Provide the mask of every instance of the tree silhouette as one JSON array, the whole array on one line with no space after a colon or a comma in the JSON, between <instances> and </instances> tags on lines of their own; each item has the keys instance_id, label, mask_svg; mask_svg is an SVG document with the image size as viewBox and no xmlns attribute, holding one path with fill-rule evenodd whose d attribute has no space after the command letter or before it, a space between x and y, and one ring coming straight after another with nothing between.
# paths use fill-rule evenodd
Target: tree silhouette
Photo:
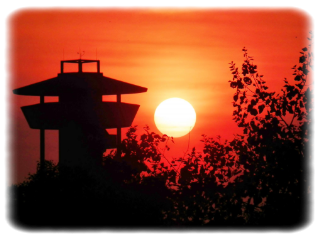
<instances>
[{"instance_id":1,"label":"tree silhouette","mask_svg":"<svg viewBox=\"0 0 322 239\"><path fill-rule=\"evenodd\" d=\"M243 47L244 59L241 72L232 61L230 67L233 77L229 84L236 91L233 97L233 105L235 109L233 113L234 120L243 130L243 134L236 136L234 140L222 142L220 136L216 139L207 136L203 136L204 147L202 156L193 149L186 159L180 159L184 165L180 173L179 188L172 212L168 212L178 224L231 226L232 225L269 226L300 226L307 220L308 174L307 165L311 157L310 147L311 141L312 105L313 101L311 89L307 83L309 71L313 64L313 55L310 45L300 51L299 64L294 66L294 78L292 82L284 79L285 84L279 93L269 91L263 78L257 71L257 66L248 54L247 49Z\"/></svg>"},{"instance_id":2,"label":"tree silhouette","mask_svg":"<svg viewBox=\"0 0 322 239\"><path fill-rule=\"evenodd\" d=\"M242 128L244 135L240 137L240 141L246 142L246 147L242 152L245 156L240 155L240 161L245 169L243 177L251 180L245 193L254 204L246 208L249 216L248 220L253 223L266 224L288 224L292 225L303 221L308 187L308 178L306 165L311 157L309 149L312 134L310 128L312 120L312 106L313 102L311 88L307 85L308 75L313 63L311 46L302 49L299 64L294 66L294 80L289 82L285 77L281 93L269 92L262 75L257 74L257 66L252 63L253 59L247 54L247 49L243 49L245 59L240 73L233 61L230 67L233 77L229 85L236 90L233 99L235 109L233 113L235 122ZM261 207L260 213L256 213L257 206L265 200L264 206Z\"/></svg>"}]
</instances>

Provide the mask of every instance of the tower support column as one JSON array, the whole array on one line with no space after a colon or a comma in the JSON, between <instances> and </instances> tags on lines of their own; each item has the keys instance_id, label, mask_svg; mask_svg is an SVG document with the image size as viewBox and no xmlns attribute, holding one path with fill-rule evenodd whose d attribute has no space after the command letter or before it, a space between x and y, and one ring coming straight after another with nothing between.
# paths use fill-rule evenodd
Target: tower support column
<instances>
[{"instance_id":1,"label":"tower support column","mask_svg":"<svg viewBox=\"0 0 322 239\"><path fill-rule=\"evenodd\" d=\"M45 162L45 129L42 127L40 130L40 172L42 173L44 172ZM40 96L40 104L44 104L44 96Z\"/></svg>"}]
</instances>

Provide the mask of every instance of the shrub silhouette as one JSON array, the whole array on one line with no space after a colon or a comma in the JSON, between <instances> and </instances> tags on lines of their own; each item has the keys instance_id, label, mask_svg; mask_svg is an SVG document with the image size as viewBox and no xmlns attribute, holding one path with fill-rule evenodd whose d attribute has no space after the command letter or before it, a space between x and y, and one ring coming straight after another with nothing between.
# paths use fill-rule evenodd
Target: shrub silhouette
<instances>
[{"instance_id":1,"label":"shrub silhouette","mask_svg":"<svg viewBox=\"0 0 322 239\"><path fill-rule=\"evenodd\" d=\"M11 218L16 225L26 228L37 228L41 227L48 228L60 228L87 227L92 228L105 226L110 227L148 227L162 225L160 219L162 215L160 211L160 207L166 207L166 202L162 200L162 195L156 194L149 191L143 186L133 183L121 183L113 180L107 172L99 168L90 172L86 170L78 168L68 169L64 168L64 175L55 172L55 177L51 178L49 173L41 178L34 175L30 179L22 184L11 187L12 199L11 205L13 210Z\"/></svg>"}]
</instances>

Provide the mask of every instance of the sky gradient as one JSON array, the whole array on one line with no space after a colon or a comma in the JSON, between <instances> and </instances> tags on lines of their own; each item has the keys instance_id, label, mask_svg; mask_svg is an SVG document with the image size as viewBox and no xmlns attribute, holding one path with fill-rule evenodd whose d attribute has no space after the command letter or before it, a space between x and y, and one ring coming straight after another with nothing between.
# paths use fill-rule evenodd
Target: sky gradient
<instances>
[{"instance_id":1,"label":"sky gradient","mask_svg":"<svg viewBox=\"0 0 322 239\"><path fill-rule=\"evenodd\" d=\"M11 153L13 173L12 182L21 182L28 174L36 172L36 162L39 158L39 130L30 129L21 111L21 106L39 103L39 97L13 95L11 90L57 76L60 70L60 60L79 59L78 51L84 51L83 59L99 59L101 63L101 72L106 76L148 88L146 93L121 96L123 102L141 105L132 125L138 125L138 134L143 133L143 126L148 125L153 132L160 133L156 127L153 120L156 107L167 98L178 97L187 101L194 107L197 117L196 123L190 134L176 139L174 144L170 144L170 151L168 157L181 157L187 149L188 145L202 152L201 134L215 137L220 134L223 139L232 139L235 134L242 133L232 119L233 108L232 104L234 91L229 86L228 81L232 79L228 64L233 60L240 69L243 61L242 47L247 48L264 79L271 90L279 90L283 84L283 78L292 78L292 67L297 64L300 50L308 44L307 38L311 29L310 17L301 11L289 9L283 10L163 10L159 9L143 10L129 10L79 11L57 10L29 10L19 11L12 15L8 22L9 26L10 77L9 86L11 130ZM46 159L58 162L58 132L46 130ZM103 100L116 100L116 97L107 97ZM51 101L49 96L45 101ZM126 128L121 133L126 134Z\"/></svg>"}]
</instances>

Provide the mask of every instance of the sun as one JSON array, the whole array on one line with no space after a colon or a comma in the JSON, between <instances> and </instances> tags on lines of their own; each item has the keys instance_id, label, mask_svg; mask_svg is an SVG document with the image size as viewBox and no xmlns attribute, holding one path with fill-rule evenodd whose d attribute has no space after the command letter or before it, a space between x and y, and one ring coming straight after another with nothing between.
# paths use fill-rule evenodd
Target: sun
<instances>
[{"instance_id":1,"label":"sun","mask_svg":"<svg viewBox=\"0 0 322 239\"><path fill-rule=\"evenodd\" d=\"M196 120L196 114L194 109L190 103L180 98L169 98L158 105L155 112L154 116L154 120L158 130L165 134L169 136L176 137L181 137L189 133L193 128L195 124Z\"/></svg>"}]
</instances>

